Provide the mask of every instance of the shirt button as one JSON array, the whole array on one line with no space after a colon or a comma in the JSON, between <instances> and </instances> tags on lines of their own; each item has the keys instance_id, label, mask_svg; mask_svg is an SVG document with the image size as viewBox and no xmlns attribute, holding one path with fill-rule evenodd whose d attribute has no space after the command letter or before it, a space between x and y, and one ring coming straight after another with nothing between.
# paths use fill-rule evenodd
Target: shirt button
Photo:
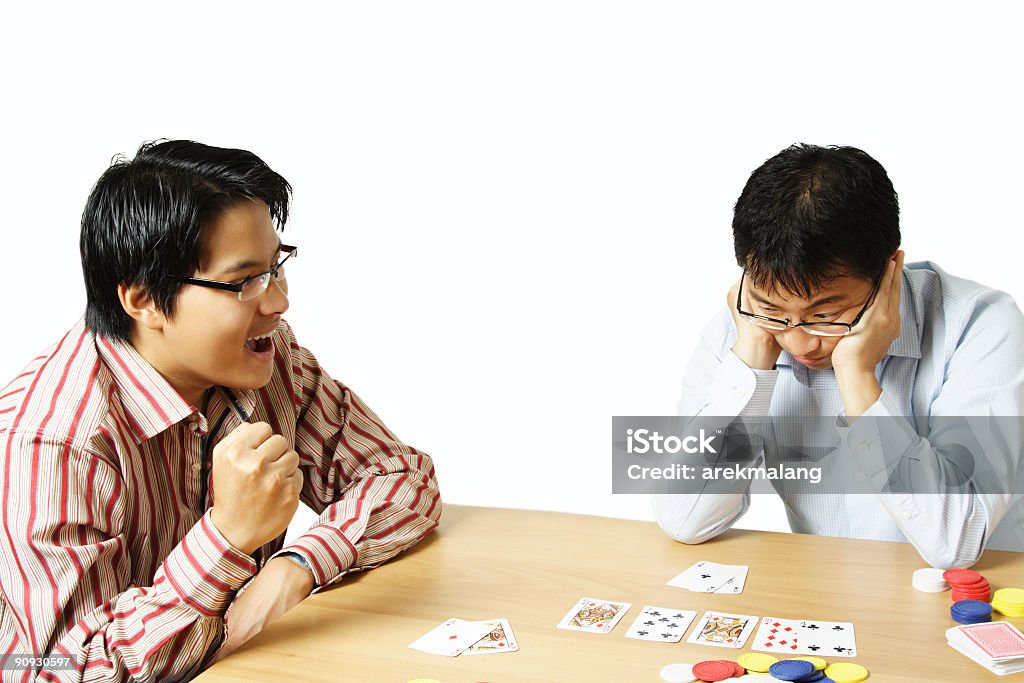
<instances>
[{"instance_id":1,"label":"shirt button","mask_svg":"<svg viewBox=\"0 0 1024 683\"><path fill-rule=\"evenodd\" d=\"M913 513L909 510L905 510L903 513L903 517L908 520L912 518L913 517Z\"/></svg>"},{"instance_id":2,"label":"shirt button","mask_svg":"<svg viewBox=\"0 0 1024 683\"><path fill-rule=\"evenodd\" d=\"M197 462L191 466L192 471L197 473L201 471L202 467L200 463Z\"/></svg>"},{"instance_id":3,"label":"shirt button","mask_svg":"<svg viewBox=\"0 0 1024 683\"><path fill-rule=\"evenodd\" d=\"M860 450L862 453L866 453L870 451L870 445L866 443L862 443L860 446Z\"/></svg>"},{"instance_id":4,"label":"shirt button","mask_svg":"<svg viewBox=\"0 0 1024 683\"><path fill-rule=\"evenodd\" d=\"M199 427L200 427L199 423L195 420L189 420L188 427L190 431L194 432L198 431Z\"/></svg>"},{"instance_id":5,"label":"shirt button","mask_svg":"<svg viewBox=\"0 0 1024 683\"><path fill-rule=\"evenodd\" d=\"M738 386L734 386L734 390L737 396L743 396L746 392L744 388Z\"/></svg>"},{"instance_id":6,"label":"shirt button","mask_svg":"<svg viewBox=\"0 0 1024 683\"><path fill-rule=\"evenodd\" d=\"M859 482L863 482L865 479L865 475L861 472L857 472L855 475L855 481Z\"/></svg>"}]
</instances>

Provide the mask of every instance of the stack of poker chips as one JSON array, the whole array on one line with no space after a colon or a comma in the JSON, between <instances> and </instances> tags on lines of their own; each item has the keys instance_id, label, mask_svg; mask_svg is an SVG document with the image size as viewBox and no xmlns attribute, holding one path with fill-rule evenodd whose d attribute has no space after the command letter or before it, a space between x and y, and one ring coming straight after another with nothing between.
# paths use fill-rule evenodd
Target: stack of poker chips
<instances>
[{"instance_id":1,"label":"stack of poker chips","mask_svg":"<svg viewBox=\"0 0 1024 683\"><path fill-rule=\"evenodd\" d=\"M977 572L967 569L950 569L943 573L943 578L952 586L952 598L954 602L965 600L973 600L985 602L989 602L991 598L991 587L986 578Z\"/></svg>"},{"instance_id":2,"label":"stack of poker chips","mask_svg":"<svg viewBox=\"0 0 1024 683\"><path fill-rule=\"evenodd\" d=\"M922 592L937 593L949 590L950 586L945 579L943 570L929 567L921 569L915 571L913 575L912 584L914 588Z\"/></svg>"},{"instance_id":3,"label":"stack of poker chips","mask_svg":"<svg viewBox=\"0 0 1024 683\"><path fill-rule=\"evenodd\" d=\"M1015 618L1024 617L1024 589L1014 588L1003 588L994 592L991 604L993 608L1001 614L1008 617Z\"/></svg>"},{"instance_id":4,"label":"stack of poker chips","mask_svg":"<svg viewBox=\"0 0 1024 683\"><path fill-rule=\"evenodd\" d=\"M780 660L768 654L750 652L739 655L737 661L727 660L709 660L692 664L670 664L661 670L662 679L671 683L689 683L696 681L707 683L726 683L744 681L785 681L813 683L858 683L870 677L866 668L851 662L846 662L830 664L820 657L809 656Z\"/></svg>"},{"instance_id":5,"label":"stack of poker chips","mask_svg":"<svg viewBox=\"0 0 1024 683\"><path fill-rule=\"evenodd\" d=\"M985 602L974 600L962 600L954 603L950 609L951 617L960 624L974 624L986 622L990 622L992 618L993 606Z\"/></svg>"}]
</instances>

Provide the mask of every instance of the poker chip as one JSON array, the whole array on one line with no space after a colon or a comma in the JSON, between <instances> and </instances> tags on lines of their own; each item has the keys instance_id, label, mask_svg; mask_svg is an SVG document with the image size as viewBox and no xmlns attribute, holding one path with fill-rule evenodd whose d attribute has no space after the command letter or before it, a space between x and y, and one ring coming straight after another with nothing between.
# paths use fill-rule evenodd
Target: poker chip
<instances>
[{"instance_id":1,"label":"poker chip","mask_svg":"<svg viewBox=\"0 0 1024 683\"><path fill-rule=\"evenodd\" d=\"M732 661L728 660L706 660L693 665L692 674L698 679L707 683L716 683L743 674L742 670L737 671L739 665Z\"/></svg>"},{"instance_id":2,"label":"poker chip","mask_svg":"<svg viewBox=\"0 0 1024 683\"><path fill-rule=\"evenodd\" d=\"M977 583L984 579L982 575L972 570L966 569L951 569L943 572L943 579L951 585L968 585L973 583Z\"/></svg>"},{"instance_id":3,"label":"poker chip","mask_svg":"<svg viewBox=\"0 0 1024 683\"><path fill-rule=\"evenodd\" d=\"M805 660L799 659L788 659L777 662L770 667L769 672L776 679L788 681L798 681L814 674L816 669L814 664Z\"/></svg>"},{"instance_id":4,"label":"poker chip","mask_svg":"<svg viewBox=\"0 0 1024 683\"><path fill-rule=\"evenodd\" d=\"M990 590L987 586L984 590L970 591L961 590L957 588L953 588L951 597L954 602L965 600L972 600L988 602L992 598Z\"/></svg>"},{"instance_id":5,"label":"poker chip","mask_svg":"<svg viewBox=\"0 0 1024 683\"><path fill-rule=\"evenodd\" d=\"M955 603L951 606L950 611L951 617L959 623L966 624L989 622L991 618L993 607L987 603L975 600L963 600Z\"/></svg>"},{"instance_id":6,"label":"poker chip","mask_svg":"<svg viewBox=\"0 0 1024 683\"><path fill-rule=\"evenodd\" d=\"M419 678L415 679L411 679L405 683L441 683L439 680L431 678L430 679L424 678Z\"/></svg>"},{"instance_id":7,"label":"poker chip","mask_svg":"<svg viewBox=\"0 0 1024 683\"><path fill-rule=\"evenodd\" d=\"M691 683L697 679L693 673L693 666L686 663L675 663L664 666L660 671L661 678L668 683Z\"/></svg>"},{"instance_id":8,"label":"poker chip","mask_svg":"<svg viewBox=\"0 0 1024 683\"><path fill-rule=\"evenodd\" d=\"M819 671L823 670L827 665L827 661L819 657L809 656L801 656L789 658L795 660L800 660L809 662L814 665L815 669Z\"/></svg>"},{"instance_id":9,"label":"poker chip","mask_svg":"<svg viewBox=\"0 0 1024 683\"><path fill-rule=\"evenodd\" d=\"M858 683L867 679L869 675L868 671L862 666L852 663L833 663L826 667L824 673L829 678L835 683Z\"/></svg>"},{"instance_id":10,"label":"poker chip","mask_svg":"<svg viewBox=\"0 0 1024 683\"><path fill-rule=\"evenodd\" d=\"M913 575L912 582L913 587L919 591L932 593L943 592L950 589L950 584L943 577L944 571L939 569L929 567L916 570Z\"/></svg>"},{"instance_id":11,"label":"poker chip","mask_svg":"<svg viewBox=\"0 0 1024 683\"><path fill-rule=\"evenodd\" d=\"M737 663L745 669L757 673L766 673L774 663L780 661L775 657L765 654L751 652L742 654L737 657Z\"/></svg>"},{"instance_id":12,"label":"poker chip","mask_svg":"<svg viewBox=\"0 0 1024 683\"><path fill-rule=\"evenodd\" d=\"M1003 588L994 592L991 602L993 608L1001 614L1013 618L1024 617L1024 590L1017 588Z\"/></svg>"}]
</instances>

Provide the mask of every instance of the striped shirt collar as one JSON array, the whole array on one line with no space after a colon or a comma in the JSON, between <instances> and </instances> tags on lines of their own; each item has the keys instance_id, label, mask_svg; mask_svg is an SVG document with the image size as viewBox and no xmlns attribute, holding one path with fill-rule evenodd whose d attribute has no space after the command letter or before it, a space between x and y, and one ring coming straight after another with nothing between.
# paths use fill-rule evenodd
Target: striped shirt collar
<instances>
[{"instance_id":1,"label":"striped shirt collar","mask_svg":"<svg viewBox=\"0 0 1024 683\"><path fill-rule=\"evenodd\" d=\"M173 388L161 374L146 361L130 343L95 334L95 343L100 358L109 371L117 389L118 398L127 416L130 429L137 443L147 440L198 411Z\"/></svg>"},{"instance_id":2,"label":"striped shirt collar","mask_svg":"<svg viewBox=\"0 0 1024 683\"><path fill-rule=\"evenodd\" d=\"M180 395L154 367L129 343L94 334L97 351L102 361L108 369L118 390L118 396L127 417L130 429L137 444L154 437L169 427L195 414L200 431L205 434L208 428L205 416L198 409ZM218 411L219 403L249 419L253 414L256 403L256 390L232 389L211 393L207 412Z\"/></svg>"},{"instance_id":3,"label":"striped shirt collar","mask_svg":"<svg viewBox=\"0 0 1024 683\"><path fill-rule=\"evenodd\" d=\"M921 359L921 342L914 299L914 293L911 289L908 278L905 272L902 278L900 304L901 334L892 342L887 355ZM788 352L782 350L776 365L799 366Z\"/></svg>"}]
</instances>

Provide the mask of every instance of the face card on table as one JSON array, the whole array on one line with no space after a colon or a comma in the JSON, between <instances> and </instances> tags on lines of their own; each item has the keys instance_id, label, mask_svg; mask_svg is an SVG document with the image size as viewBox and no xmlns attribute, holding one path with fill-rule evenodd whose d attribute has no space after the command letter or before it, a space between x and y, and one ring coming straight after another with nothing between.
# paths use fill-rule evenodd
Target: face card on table
<instances>
[{"instance_id":1,"label":"face card on table","mask_svg":"<svg viewBox=\"0 0 1024 683\"><path fill-rule=\"evenodd\" d=\"M485 622L470 622L452 617L409 645L410 648L419 650L424 652L452 657L457 656L463 652L489 632L491 626Z\"/></svg>"},{"instance_id":2,"label":"face card on table","mask_svg":"<svg viewBox=\"0 0 1024 683\"><path fill-rule=\"evenodd\" d=\"M476 623L485 623L491 625L491 630L482 638L464 651L463 655L479 655L518 651L519 647L509 623L507 619L495 619L491 620L483 620Z\"/></svg>"},{"instance_id":3,"label":"face card on table","mask_svg":"<svg viewBox=\"0 0 1024 683\"><path fill-rule=\"evenodd\" d=\"M808 654L820 656L826 659L830 657L856 657L855 633L853 624L846 622L831 622L807 620L801 620L799 632L799 651L803 654Z\"/></svg>"},{"instance_id":4,"label":"face card on table","mask_svg":"<svg viewBox=\"0 0 1024 683\"><path fill-rule=\"evenodd\" d=\"M800 624L799 620L784 619L768 616L760 620L758 629L753 639L751 647L754 650L785 655L793 655L798 654L798 644Z\"/></svg>"},{"instance_id":5,"label":"face card on table","mask_svg":"<svg viewBox=\"0 0 1024 683\"><path fill-rule=\"evenodd\" d=\"M579 600L558 625L558 628L595 633L606 633L610 632L630 607L630 603L611 601L584 597Z\"/></svg>"},{"instance_id":6,"label":"face card on table","mask_svg":"<svg viewBox=\"0 0 1024 683\"><path fill-rule=\"evenodd\" d=\"M696 612L691 611L652 606L645 606L625 634L627 638L663 642L679 642L696 616Z\"/></svg>"},{"instance_id":7,"label":"face card on table","mask_svg":"<svg viewBox=\"0 0 1024 683\"><path fill-rule=\"evenodd\" d=\"M741 649L758 623L758 616L739 615L707 611L699 621L688 640L689 643L736 649Z\"/></svg>"}]
</instances>

